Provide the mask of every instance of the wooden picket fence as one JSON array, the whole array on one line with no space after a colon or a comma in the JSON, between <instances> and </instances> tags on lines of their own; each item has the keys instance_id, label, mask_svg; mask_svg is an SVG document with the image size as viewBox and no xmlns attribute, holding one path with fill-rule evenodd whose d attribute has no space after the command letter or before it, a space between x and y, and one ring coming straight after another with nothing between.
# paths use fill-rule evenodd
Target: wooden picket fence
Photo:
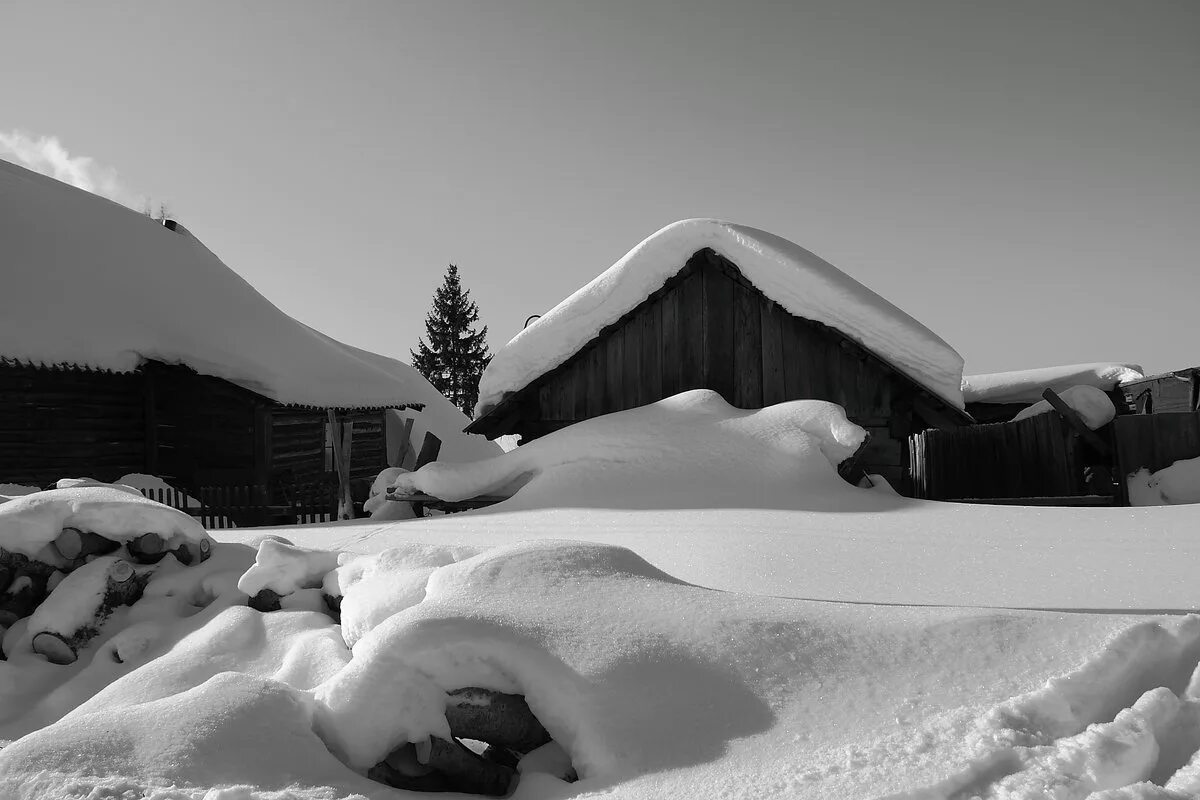
<instances>
[{"instance_id":1,"label":"wooden picket fence","mask_svg":"<svg viewBox=\"0 0 1200 800\"><path fill-rule=\"evenodd\" d=\"M251 485L199 487L189 493L177 489L141 488L143 496L193 515L207 529L328 522L336 518L337 502L337 487L328 483L288 485L279 490L283 502L271 502L267 487Z\"/></svg>"}]
</instances>

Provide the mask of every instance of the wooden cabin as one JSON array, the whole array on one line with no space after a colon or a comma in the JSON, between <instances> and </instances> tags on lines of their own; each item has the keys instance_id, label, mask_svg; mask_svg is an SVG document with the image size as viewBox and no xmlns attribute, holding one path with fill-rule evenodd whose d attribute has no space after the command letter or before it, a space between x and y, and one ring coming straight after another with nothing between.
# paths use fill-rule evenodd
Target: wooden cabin
<instances>
[{"instance_id":1,"label":"wooden cabin","mask_svg":"<svg viewBox=\"0 0 1200 800\"><path fill-rule=\"evenodd\" d=\"M1122 383L1118 388L1124 402L1134 413L1141 414L1200 411L1200 366L1149 376Z\"/></svg>"},{"instance_id":2,"label":"wooden cabin","mask_svg":"<svg viewBox=\"0 0 1200 800\"><path fill-rule=\"evenodd\" d=\"M466 430L492 438L517 433L525 442L582 420L647 404L689 389L708 388L719 392L731 405L749 410L795 399L821 399L841 404L851 419L872 434L859 459L866 471L881 474L902 492L907 485L907 435L926 428L970 424L970 417L891 365L886 359L831 327L790 313L751 283L733 262L706 247L695 252L672 278L553 370L542 374L476 418Z\"/></svg>"},{"instance_id":3,"label":"wooden cabin","mask_svg":"<svg viewBox=\"0 0 1200 800\"><path fill-rule=\"evenodd\" d=\"M133 372L118 372L67 365L47 367L2 359L0 363L0 483L47 486L64 477L90 477L109 482L129 473L150 473L185 491L205 486L260 485L277 494L286 486L325 481L332 471L333 425L352 431L350 478L365 497L365 484L387 465L384 408L350 407L328 408L282 404L218 377L202 375L185 366L149 361ZM420 403L392 407L421 408Z\"/></svg>"}]
</instances>

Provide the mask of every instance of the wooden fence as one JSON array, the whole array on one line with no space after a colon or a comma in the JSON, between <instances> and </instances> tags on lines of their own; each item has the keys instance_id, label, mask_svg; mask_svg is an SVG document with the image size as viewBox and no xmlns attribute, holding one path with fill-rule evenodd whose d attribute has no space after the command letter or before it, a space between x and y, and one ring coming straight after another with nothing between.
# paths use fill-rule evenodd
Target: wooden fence
<instances>
[{"instance_id":1,"label":"wooden fence","mask_svg":"<svg viewBox=\"0 0 1200 800\"><path fill-rule=\"evenodd\" d=\"M1046 413L1016 422L969 426L949 429L931 429L912 435L908 441L914 497L938 500L1082 497L1087 494L1084 482L1084 469L1091 455L1066 420L1057 413Z\"/></svg>"},{"instance_id":2,"label":"wooden fence","mask_svg":"<svg viewBox=\"0 0 1200 800\"><path fill-rule=\"evenodd\" d=\"M250 485L201 487L188 493L176 489L146 488L140 490L148 498L186 512L195 517L207 529L327 522L336 519L337 503L337 486L326 483L312 483L287 486L276 491L276 499L281 502L272 502L266 487Z\"/></svg>"},{"instance_id":3,"label":"wooden fence","mask_svg":"<svg viewBox=\"0 0 1200 800\"><path fill-rule=\"evenodd\" d=\"M1114 422L1114 436L1116 444L1117 473L1122 494L1127 491L1127 477L1144 468L1153 472L1169 466L1177 461L1200 457L1200 413L1194 412L1160 413L1120 416Z\"/></svg>"}]
</instances>

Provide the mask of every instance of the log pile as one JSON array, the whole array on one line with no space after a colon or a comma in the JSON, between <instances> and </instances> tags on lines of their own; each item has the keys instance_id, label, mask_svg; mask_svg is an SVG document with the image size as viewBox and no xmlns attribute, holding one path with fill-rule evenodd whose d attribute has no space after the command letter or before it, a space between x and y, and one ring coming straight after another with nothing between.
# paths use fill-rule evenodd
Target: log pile
<instances>
[{"instance_id":1,"label":"log pile","mask_svg":"<svg viewBox=\"0 0 1200 800\"><path fill-rule=\"evenodd\" d=\"M152 567L170 553L184 565L197 564L209 558L212 546L210 540L170 542L158 533L150 532L123 543L94 532L67 525L52 542L46 545L33 557L0 547L0 636L20 620L31 616L45 603L50 601L63 583L77 570L87 569L98 559L104 559L104 590L91 614L91 621L71 631L53 630L30 631L32 648L53 663L68 664L78 659L80 650L97 635L103 622L118 607L136 602L149 579ZM65 606L71 599L65 596L73 591L69 587L59 594L57 602ZM0 660L8 656L0 648Z\"/></svg>"},{"instance_id":2,"label":"log pile","mask_svg":"<svg viewBox=\"0 0 1200 800\"><path fill-rule=\"evenodd\" d=\"M550 735L529 708L523 696L503 693L476 687L468 687L448 693L445 712L452 736L447 740L436 736L421 744L408 743L398 748L368 772L368 777L397 788L418 791L459 792L495 796L508 795L515 785L520 758L552 741ZM562 777L574 780L573 770L566 770Z\"/></svg>"}]
</instances>

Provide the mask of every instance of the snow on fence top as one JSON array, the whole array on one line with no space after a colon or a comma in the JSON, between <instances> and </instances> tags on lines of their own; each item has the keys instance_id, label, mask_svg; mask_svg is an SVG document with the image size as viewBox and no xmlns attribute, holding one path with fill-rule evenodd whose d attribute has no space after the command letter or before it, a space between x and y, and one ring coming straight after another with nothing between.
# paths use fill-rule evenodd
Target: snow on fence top
<instances>
[{"instance_id":1,"label":"snow on fence top","mask_svg":"<svg viewBox=\"0 0 1200 800\"><path fill-rule=\"evenodd\" d=\"M5 283L0 298L0 357L41 365L70 365L130 372L148 359L185 364L200 373L220 377L282 403L323 407L389 407L428 402L438 393L411 366L345 346L283 313L182 228L177 232L112 202L0 160L0 259Z\"/></svg>"},{"instance_id":2,"label":"snow on fence top","mask_svg":"<svg viewBox=\"0 0 1200 800\"><path fill-rule=\"evenodd\" d=\"M1048 387L1059 394L1073 386L1084 385L1110 392L1120 383L1144 377L1139 365L1107 363L1089 363L1039 368L1027 370L964 376L962 383L962 392L966 402L1003 404L1008 403L1035 403L1042 399L1042 394Z\"/></svg>"},{"instance_id":3,"label":"snow on fence top","mask_svg":"<svg viewBox=\"0 0 1200 800\"><path fill-rule=\"evenodd\" d=\"M517 391L570 358L608 326L641 303L681 269L691 254L708 247L733 262L753 285L792 314L830 326L887 360L890 364L955 408L963 408L961 389L963 359L952 347L910 316L814 254L783 238L749 227L711 219L689 219L669 225L643 241L609 269L591 281L516 336L496 353L483 374L475 414L478 418L500 403L506 394Z\"/></svg>"}]
</instances>

